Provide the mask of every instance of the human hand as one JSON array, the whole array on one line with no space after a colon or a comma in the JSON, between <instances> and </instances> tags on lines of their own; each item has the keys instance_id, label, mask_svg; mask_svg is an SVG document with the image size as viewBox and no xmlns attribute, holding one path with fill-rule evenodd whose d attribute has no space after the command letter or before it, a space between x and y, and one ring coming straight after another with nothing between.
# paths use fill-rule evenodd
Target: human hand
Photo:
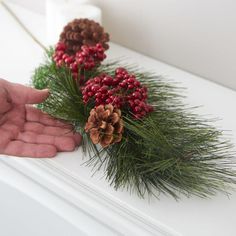
<instances>
[{"instance_id":1,"label":"human hand","mask_svg":"<svg viewBox=\"0 0 236 236\"><path fill-rule=\"evenodd\" d=\"M70 126L57 120L42 112L29 104L35 104L43 102L49 95L48 90L38 90L18 84L8 82L8 81L0 79L0 154L2 154L25 157L54 157L58 151L73 151L81 141L81 135L72 133Z\"/></svg>"}]
</instances>

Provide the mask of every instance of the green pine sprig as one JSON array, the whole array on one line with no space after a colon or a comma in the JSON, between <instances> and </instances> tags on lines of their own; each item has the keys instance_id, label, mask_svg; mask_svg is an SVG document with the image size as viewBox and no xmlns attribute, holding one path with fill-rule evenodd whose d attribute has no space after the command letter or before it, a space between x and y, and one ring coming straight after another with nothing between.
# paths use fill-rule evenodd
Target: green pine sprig
<instances>
[{"instance_id":1,"label":"green pine sprig","mask_svg":"<svg viewBox=\"0 0 236 236\"><path fill-rule=\"evenodd\" d=\"M79 87L79 83L74 80L69 70L65 67L57 68L49 53L47 62L36 70L32 80L35 87L41 89L46 87L50 88L50 97L41 105L41 109L53 116L71 123L83 135L83 151L88 153L89 159L86 163L97 170L103 168L106 174L106 178L115 189L124 188L136 192L142 197L148 194L158 197L161 193L170 195L177 199L181 194L203 197L214 195L219 191L226 193L231 186L236 183L235 161L233 160L234 154L231 143L225 139L223 133L215 128L211 120L203 118L196 114L194 108L190 108L182 102L183 89L168 81L163 77L141 71L135 67L127 65L129 72L134 73L139 81L148 88L148 102L154 107L154 111L142 120L134 120L129 112L124 110L122 114L125 128L122 141L103 149L98 145L93 144L84 129L90 111L93 107L92 103L84 105ZM115 61L100 66L89 72L85 72L84 77L88 79L105 72L113 77L116 66L120 66L120 62ZM40 82L42 86L38 86Z\"/></svg>"}]
</instances>

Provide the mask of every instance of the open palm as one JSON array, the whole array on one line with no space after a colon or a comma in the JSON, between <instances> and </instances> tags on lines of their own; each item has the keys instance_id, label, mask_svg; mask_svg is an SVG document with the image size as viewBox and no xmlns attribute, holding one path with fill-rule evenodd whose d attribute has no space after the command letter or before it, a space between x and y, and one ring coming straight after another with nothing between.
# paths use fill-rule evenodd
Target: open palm
<instances>
[{"instance_id":1,"label":"open palm","mask_svg":"<svg viewBox=\"0 0 236 236\"><path fill-rule=\"evenodd\" d=\"M82 137L78 134L71 133L71 127L53 118L28 104L36 104L42 102L48 97L48 90L38 90L18 84L10 83L4 80L0 79L0 154L19 156L36 157L54 157L58 151L73 151L80 142Z\"/></svg>"}]
</instances>

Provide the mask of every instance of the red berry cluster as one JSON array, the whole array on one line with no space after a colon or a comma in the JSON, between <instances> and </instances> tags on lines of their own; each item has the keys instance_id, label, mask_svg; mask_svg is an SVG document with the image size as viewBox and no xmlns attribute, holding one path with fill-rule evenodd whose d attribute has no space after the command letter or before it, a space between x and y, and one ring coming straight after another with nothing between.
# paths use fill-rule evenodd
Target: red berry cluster
<instances>
[{"instance_id":1,"label":"red berry cluster","mask_svg":"<svg viewBox=\"0 0 236 236\"><path fill-rule=\"evenodd\" d=\"M102 74L94 78L88 80L82 88L83 99L84 103L86 103L94 98L95 106L110 104L118 108L128 108L133 114L136 119L140 119L144 117L149 112L153 111L153 107L147 104L147 88L141 85L139 81L137 80L135 75L129 73L123 68L117 68L115 72L114 78L106 74Z\"/></svg>"},{"instance_id":2,"label":"red berry cluster","mask_svg":"<svg viewBox=\"0 0 236 236\"><path fill-rule=\"evenodd\" d=\"M77 63L83 66L85 70L89 70L100 64L100 62L104 60L106 58L105 51L101 44L96 44L96 46L89 46L85 45L81 47L81 51L78 51L76 54L76 59Z\"/></svg>"},{"instance_id":3,"label":"red berry cluster","mask_svg":"<svg viewBox=\"0 0 236 236\"><path fill-rule=\"evenodd\" d=\"M105 50L100 43L95 46L88 46L86 45L82 46L80 51L79 51L74 55L70 55L66 53L66 45L63 43L59 42L56 46L54 56L53 54L53 59L58 67L65 65L71 69L74 79L78 78L78 69L90 70L96 66L100 64L100 62L104 60L106 58L105 51Z\"/></svg>"}]
</instances>

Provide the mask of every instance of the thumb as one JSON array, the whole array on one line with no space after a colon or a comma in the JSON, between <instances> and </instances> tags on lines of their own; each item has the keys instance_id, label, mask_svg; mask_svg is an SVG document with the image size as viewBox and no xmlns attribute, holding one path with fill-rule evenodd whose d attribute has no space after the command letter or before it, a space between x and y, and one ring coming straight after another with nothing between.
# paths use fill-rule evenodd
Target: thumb
<instances>
[{"instance_id":1,"label":"thumb","mask_svg":"<svg viewBox=\"0 0 236 236\"><path fill-rule=\"evenodd\" d=\"M25 101L22 102L25 104L36 104L41 103L46 100L49 95L49 90L47 89L41 90L33 89L35 88L26 87L27 89L25 90L29 93L28 94L25 98Z\"/></svg>"},{"instance_id":2,"label":"thumb","mask_svg":"<svg viewBox=\"0 0 236 236\"><path fill-rule=\"evenodd\" d=\"M9 83L8 81L7 85L7 89L10 95L13 102L13 103L18 104L37 104L43 102L49 95L49 89L39 90L29 87L19 84L13 83Z\"/></svg>"}]
</instances>

